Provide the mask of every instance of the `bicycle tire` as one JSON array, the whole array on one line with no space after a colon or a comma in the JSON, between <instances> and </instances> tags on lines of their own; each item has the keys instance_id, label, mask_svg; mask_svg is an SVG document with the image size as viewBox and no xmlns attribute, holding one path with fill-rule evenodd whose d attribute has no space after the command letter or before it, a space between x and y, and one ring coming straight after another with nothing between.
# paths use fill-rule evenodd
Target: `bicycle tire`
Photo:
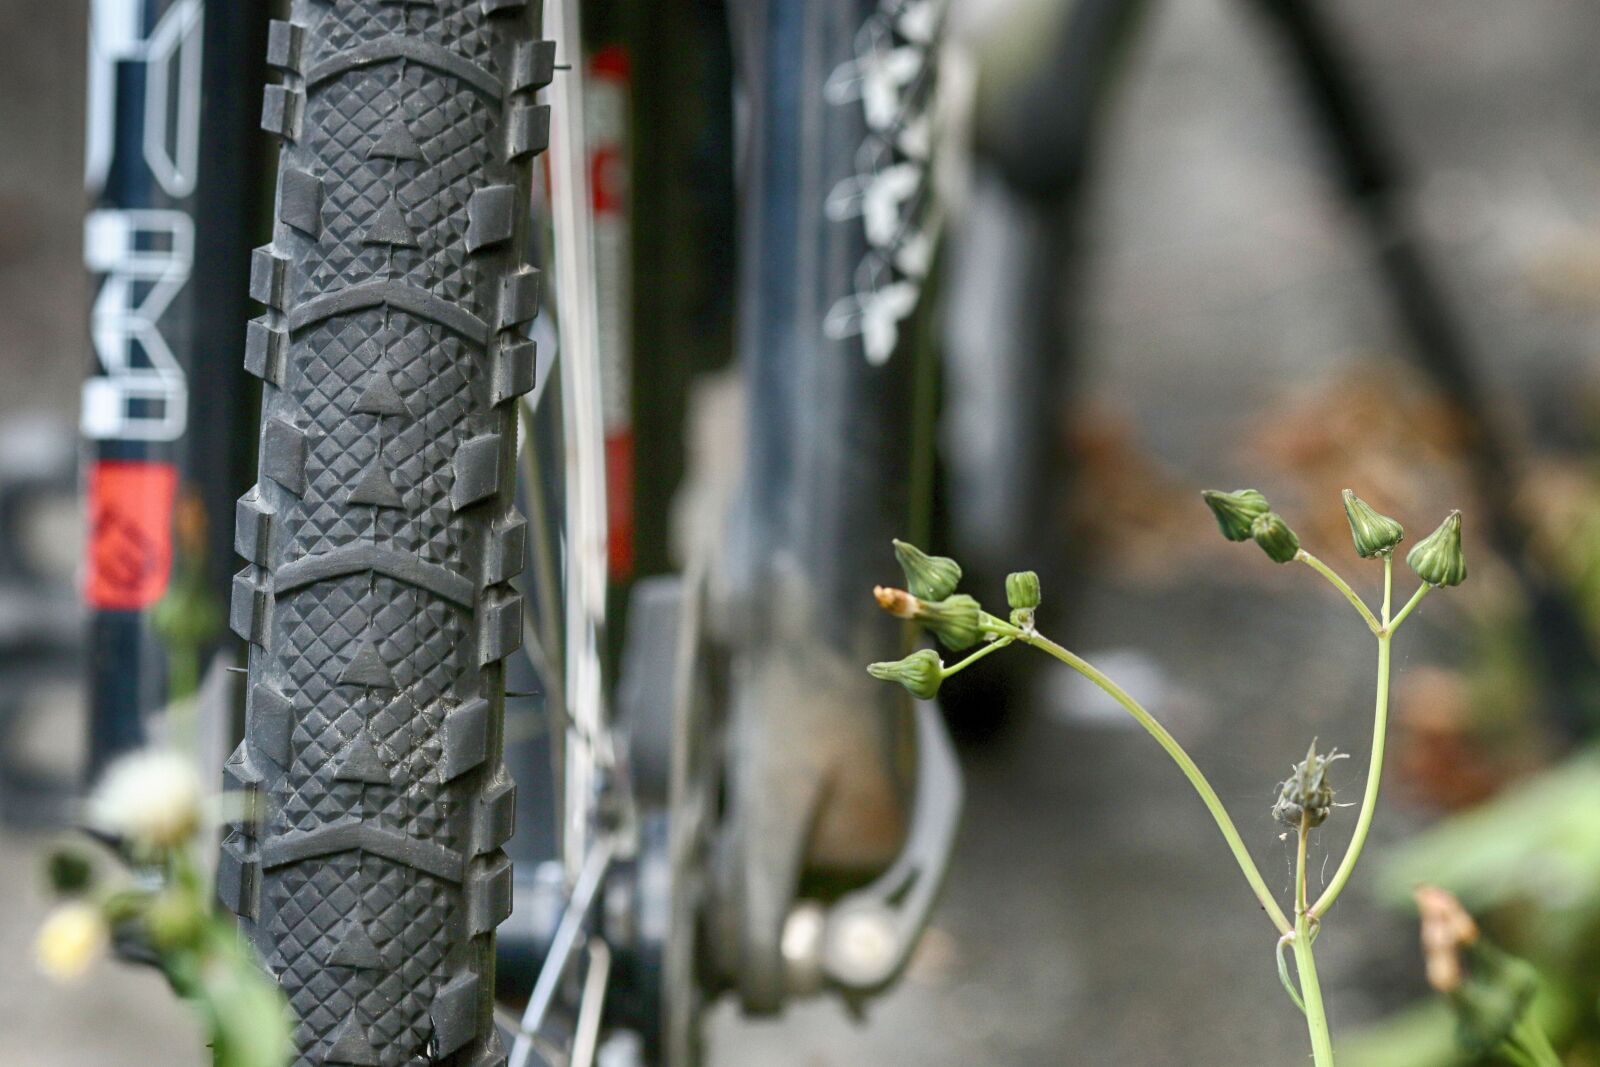
<instances>
[{"instance_id":1,"label":"bicycle tire","mask_svg":"<svg viewBox=\"0 0 1600 1067\"><path fill-rule=\"evenodd\" d=\"M258 483L238 502L236 548L249 563L234 580L230 624L249 643L245 738L225 767L225 784L247 800L223 844L217 887L285 994L294 1015L294 1064L387 1067L436 1064L489 1067L505 1060L492 1020L494 928L511 910L510 864L500 848L512 831L513 788L502 761L503 659L521 643L521 601L507 582L522 568L525 524L514 508L515 398L533 385L535 351L523 328L538 312L539 273L524 265L533 159L548 142L549 109L533 99L554 73L554 43L538 40L539 0L293 0L289 21L272 23L268 59L284 80L266 88L262 125L281 141L273 242L253 255L250 292L268 311L249 325L245 367L264 381Z\"/></svg>"}]
</instances>

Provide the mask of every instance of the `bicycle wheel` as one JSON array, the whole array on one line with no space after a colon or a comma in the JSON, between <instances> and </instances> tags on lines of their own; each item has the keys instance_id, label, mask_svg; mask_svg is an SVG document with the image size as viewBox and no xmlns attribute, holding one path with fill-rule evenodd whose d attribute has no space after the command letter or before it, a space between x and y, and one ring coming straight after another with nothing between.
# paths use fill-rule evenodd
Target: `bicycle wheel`
<instances>
[{"instance_id":1,"label":"bicycle wheel","mask_svg":"<svg viewBox=\"0 0 1600 1067\"><path fill-rule=\"evenodd\" d=\"M246 795L246 814L225 840L217 884L294 1009L296 1065L499 1064L504 1057L492 1024L493 930L510 909L510 865L499 848L510 833L513 789L502 763L503 659L521 643L521 606L507 581L521 568L525 525L514 509L515 398L532 386L534 350L523 329L537 312L538 273L523 265L532 159L548 139L548 112L532 96L552 78L553 46L536 40L538 0L293 0L290 22L273 23L269 59L286 80L267 89L262 124L282 140L274 242L254 254L250 293L269 310L250 325L246 367L265 380L258 483L239 503L236 548L250 563L235 579L231 624L250 644L245 740L225 767L228 784Z\"/></svg>"}]
</instances>

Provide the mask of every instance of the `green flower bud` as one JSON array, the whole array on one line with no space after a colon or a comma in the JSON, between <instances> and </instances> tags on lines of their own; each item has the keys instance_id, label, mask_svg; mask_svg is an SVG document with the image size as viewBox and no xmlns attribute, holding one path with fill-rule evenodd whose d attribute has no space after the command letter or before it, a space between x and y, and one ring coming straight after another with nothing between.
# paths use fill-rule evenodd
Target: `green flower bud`
<instances>
[{"instance_id":1,"label":"green flower bud","mask_svg":"<svg viewBox=\"0 0 1600 1067\"><path fill-rule=\"evenodd\" d=\"M1256 542L1271 559L1279 563L1289 563L1296 557L1300 546L1298 537L1276 512L1268 511L1254 519L1251 525L1251 535Z\"/></svg>"},{"instance_id":2,"label":"green flower bud","mask_svg":"<svg viewBox=\"0 0 1600 1067\"><path fill-rule=\"evenodd\" d=\"M940 600L951 595L955 590L962 576L962 568L951 558L928 555L915 546L899 540L893 540L893 544L896 557L906 577L907 589L918 598L926 600Z\"/></svg>"},{"instance_id":3,"label":"green flower bud","mask_svg":"<svg viewBox=\"0 0 1600 1067\"><path fill-rule=\"evenodd\" d=\"M200 937L206 916L199 902L192 893L177 888L167 888L155 894L150 900L144 915L144 924L151 941L158 949L169 950L191 945Z\"/></svg>"},{"instance_id":4,"label":"green flower bud","mask_svg":"<svg viewBox=\"0 0 1600 1067\"><path fill-rule=\"evenodd\" d=\"M1336 752L1325 755L1317 753L1314 740L1305 760L1295 765L1289 778L1280 784L1280 794L1273 808L1273 815L1279 822L1296 829L1300 827L1303 817L1307 827L1318 827L1326 821L1334 806L1334 791L1327 778L1327 768L1333 762L1344 757Z\"/></svg>"},{"instance_id":5,"label":"green flower bud","mask_svg":"<svg viewBox=\"0 0 1600 1067\"><path fill-rule=\"evenodd\" d=\"M1407 563L1422 581L1434 586L1453 586L1461 584L1468 574L1461 545L1461 513L1456 510L1451 512L1435 531L1412 548L1407 557Z\"/></svg>"},{"instance_id":6,"label":"green flower bud","mask_svg":"<svg viewBox=\"0 0 1600 1067\"><path fill-rule=\"evenodd\" d=\"M982 613L978 602L971 596L960 594L936 601L923 600L905 591L888 587L875 587L874 594L880 607L896 617L917 622L934 635L947 647L956 650L967 648L983 637L980 622Z\"/></svg>"},{"instance_id":7,"label":"green flower bud","mask_svg":"<svg viewBox=\"0 0 1600 1067\"><path fill-rule=\"evenodd\" d=\"M1008 573L1005 584L1008 606L1014 610L1034 610L1041 604L1041 588L1037 573L1032 571Z\"/></svg>"},{"instance_id":8,"label":"green flower bud","mask_svg":"<svg viewBox=\"0 0 1600 1067\"><path fill-rule=\"evenodd\" d=\"M941 684L943 665L937 653L930 649L923 649L899 661L872 663L867 671L875 678L900 684L918 699L928 700L935 697Z\"/></svg>"},{"instance_id":9,"label":"green flower bud","mask_svg":"<svg viewBox=\"0 0 1600 1067\"><path fill-rule=\"evenodd\" d=\"M981 607L970 595L958 594L939 601L920 601L918 609L913 618L949 649L958 651L976 644L982 637L980 626Z\"/></svg>"},{"instance_id":10,"label":"green flower bud","mask_svg":"<svg viewBox=\"0 0 1600 1067\"><path fill-rule=\"evenodd\" d=\"M1207 490L1202 493L1202 497L1213 513L1223 535L1230 541L1241 542L1251 539L1252 534L1252 524L1255 519L1269 512L1270 505L1261 493L1253 489L1242 489L1230 493L1216 490Z\"/></svg>"},{"instance_id":11,"label":"green flower bud","mask_svg":"<svg viewBox=\"0 0 1600 1067\"><path fill-rule=\"evenodd\" d=\"M1346 488L1342 494L1344 507L1351 530L1356 551L1361 558L1368 558L1391 551L1403 540L1404 534L1403 528L1399 522L1379 513Z\"/></svg>"}]
</instances>

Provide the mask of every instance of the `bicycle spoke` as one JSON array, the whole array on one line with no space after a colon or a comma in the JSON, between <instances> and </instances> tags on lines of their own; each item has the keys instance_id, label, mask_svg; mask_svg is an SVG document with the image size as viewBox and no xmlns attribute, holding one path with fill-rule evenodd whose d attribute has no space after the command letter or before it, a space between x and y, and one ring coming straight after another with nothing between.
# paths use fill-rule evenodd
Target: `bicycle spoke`
<instances>
[{"instance_id":1,"label":"bicycle spoke","mask_svg":"<svg viewBox=\"0 0 1600 1067\"><path fill-rule=\"evenodd\" d=\"M578 1014L570 1067L592 1067L598 1050L600 1029L607 992L612 959L610 949L602 939L591 939L587 945L589 963L585 976Z\"/></svg>"},{"instance_id":2,"label":"bicycle spoke","mask_svg":"<svg viewBox=\"0 0 1600 1067\"><path fill-rule=\"evenodd\" d=\"M540 1030L588 915L613 858L614 848L610 840L602 839L597 841L585 861L568 901L522 1018L509 1062L509 1067L528 1067L529 1058L533 1051L533 1038Z\"/></svg>"}]
</instances>

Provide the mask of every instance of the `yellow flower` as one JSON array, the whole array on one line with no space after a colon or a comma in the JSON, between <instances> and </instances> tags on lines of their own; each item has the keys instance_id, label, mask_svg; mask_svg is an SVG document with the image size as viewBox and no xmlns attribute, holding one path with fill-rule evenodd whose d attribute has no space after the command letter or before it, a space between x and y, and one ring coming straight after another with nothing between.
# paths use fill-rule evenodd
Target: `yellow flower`
<instances>
[{"instance_id":1,"label":"yellow flower","mask_svg":"<svg viewBox=\"0 0 1600 1067\"><path fill-rule=\"evenodd\" d=\"M35 945L35 955L38 966L48 977L59 982L69 982L81 977L103 952L108 941L109 931L99 912L88 904L75 902L61 905L51 912L39 931Z\"/></svg>"}]
</instances>

